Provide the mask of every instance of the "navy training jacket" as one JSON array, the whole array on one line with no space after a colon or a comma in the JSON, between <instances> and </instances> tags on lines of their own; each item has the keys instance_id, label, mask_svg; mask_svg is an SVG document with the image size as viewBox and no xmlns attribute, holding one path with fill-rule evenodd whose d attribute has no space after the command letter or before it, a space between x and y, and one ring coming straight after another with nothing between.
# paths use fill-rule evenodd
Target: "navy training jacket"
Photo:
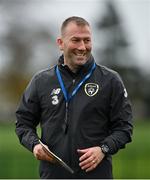
<instances>
[{"instance_id":1,"label":"navy training jacket","mask_svg":"<svg viewBox=\"0 0 150 180\"><path fill-rule=\"evenodd\" d=\"M22 145L23 145L32 152L34 146L39 143L39 139L36 128L39 123L41 127L41 141L49 146L50 150L55 153L70 166L74 169L75 173L71 174L62 167L56 164L51 164L50 162L42 161L40 163L40 176L42 179L59 178L59 179L66 178L88 179L101 178L112 178L112 168L111 155L116 153L119 149L124 148L126 143L131 142L132 128L132 111L125 87L118 73L107 68L96 64L96 67L91 76L84 83L70 100L68 105L67 122L67 128L65 131L66 102L55 71L56 67L49 68L38 73L31 80L22 96L21 100L16 112L17 121L16 122L16 132ZM107 144L110 149L109 153L93 171L86 173L79 166L79 156L76 150L95 146L99 146L102 144ZM90 70L94 62L94 58L93 57L75 74L70 71L68 67L63 65L63 57L60 57L58 66L67 91L69 95Z\"/></svg>"}]
</instances>

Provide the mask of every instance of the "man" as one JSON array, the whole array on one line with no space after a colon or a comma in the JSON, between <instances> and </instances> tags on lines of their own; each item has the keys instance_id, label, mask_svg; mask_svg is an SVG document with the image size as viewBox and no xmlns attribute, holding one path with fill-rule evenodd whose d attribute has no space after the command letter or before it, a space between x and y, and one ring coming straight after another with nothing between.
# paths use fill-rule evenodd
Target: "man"
<instances>
[{"instance_id":1,"label":"man","mask_svg":"<svg viewBox=\"0 0 150 180\"><path fill-rule=\"evenodd\" d=\"M84 18L72 16L64 21L61 28L61 36L57 40L58 45L63 54L59 59L58 63L55 67L49 68L35 75L30 82L23 95L19 106L16 112L17 119L16 126L16 132L21 143L28 149L33 152L34 156L40 161L40 177L44 179L53 178L78 178L76 179L112 178L112 168L111 155L115 154L119 149L124 148L126 143L131 142L132 126L132 113L126 90L121 79L117 73L105 67L96 64L91 52L92 48L92 38L90 25ZM48 146L50 150L58 156L70 166L74 171L74 175L55 162L53 158L48 156L42 148L41 144L39 144L39 138L36 132L36 126L40 123L41 129L41 141Z\"/></svg>"}]
</instances>

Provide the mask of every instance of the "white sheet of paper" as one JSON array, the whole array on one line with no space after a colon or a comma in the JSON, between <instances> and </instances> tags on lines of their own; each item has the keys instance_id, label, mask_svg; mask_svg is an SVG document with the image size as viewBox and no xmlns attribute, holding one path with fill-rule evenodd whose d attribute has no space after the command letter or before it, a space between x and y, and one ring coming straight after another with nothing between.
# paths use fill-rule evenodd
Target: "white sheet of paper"
<instances>
[{"instance_id":1,"label":"white sheet of paper","mask_svg":"<svg viewBox=\"0 0 150 180\"><path fill-rule=\"evenodd\" d=\"M53 160L55 160L60 164L67 170L71 173L73 174L74 172L72 168L70 167L61 159L55 154L51 151L50 150L48 147L39 140L40 143L44 149L47 153L48 154L52 157L55 159Z\"/></svg>"}]
</instances>

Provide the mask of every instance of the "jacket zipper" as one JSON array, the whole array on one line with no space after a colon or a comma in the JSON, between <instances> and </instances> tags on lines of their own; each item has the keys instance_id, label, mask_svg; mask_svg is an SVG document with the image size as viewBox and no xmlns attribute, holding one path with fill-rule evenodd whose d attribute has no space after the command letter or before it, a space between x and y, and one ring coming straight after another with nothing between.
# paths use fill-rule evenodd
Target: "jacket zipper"
<instances>
[{"instance_id":1,"label":"jacket zipper","mask_svg":"<svg viewBox=\"0 0 150 180\"><path fill-rule=\"evenodd\" d=\"M65 109L65 120L64 129L65 135L67 133L68 127L68 102L66 102L65 106L66 104Z\"/></svg>"},{"instance_id":2,"label":"jacket zipper","mask_svg":"<svg viewBox=\"0 0 150 180\"><path fill-rule=\"evenodd\" d=\"M68 109L69 103L70 102L66 102L65 105L65 118L64 131L66 135L68 128L68 115L69 107ZM72 82L74 86L76 79L73 79Z\"/></svg>"},{"instance_id":3,"label":"jacket zipper","mask_svg":"<svg viewBox=\"0 0 150 180\"><path fill-rule=\"evenodd\" d=\"M66 135L68 128L68 115L69 107L68 109L69 103L70 102L66 102L65 105L65 118L64 131ZM76 80L77 79L73 79L72 82L73 86L75 84Z\"/></svg>"}]
</instances>

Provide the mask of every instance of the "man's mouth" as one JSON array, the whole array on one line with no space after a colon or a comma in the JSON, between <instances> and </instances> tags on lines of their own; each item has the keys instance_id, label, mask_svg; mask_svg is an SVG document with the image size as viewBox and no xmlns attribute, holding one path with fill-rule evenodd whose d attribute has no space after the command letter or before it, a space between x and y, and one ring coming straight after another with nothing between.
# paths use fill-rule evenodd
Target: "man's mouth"
<instances>
[{"instance_id":1,"label":"man's mouth","mask_svg":"<svg viewBox=\"0 0 150 180\"><path fill-rule=\"evenodd\" d=\"M74 54L78 57L85 57L86 53L76 53Z\"/></svg>"}]
</instances>

